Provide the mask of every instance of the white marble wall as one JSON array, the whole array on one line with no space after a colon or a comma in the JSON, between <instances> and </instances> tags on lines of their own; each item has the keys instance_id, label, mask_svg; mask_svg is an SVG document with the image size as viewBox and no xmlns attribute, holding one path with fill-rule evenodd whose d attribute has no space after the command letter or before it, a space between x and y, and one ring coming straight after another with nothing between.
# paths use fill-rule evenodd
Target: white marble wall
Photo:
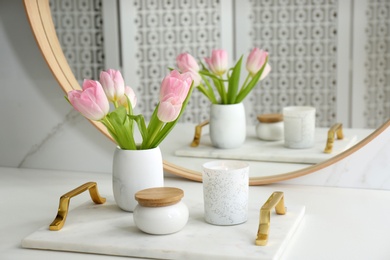
<instances>
[{"instance_id":1,"label":"white marble wall","mask_svg":"<svg viewBox=\"0 0 390 260\"><path fill-rule=\"evenodd\" d=\"M0 101L0 166L11 167L57 169L84 171L111 172L112 152L115 148L113 144L105 138L91 125L70 107L64 98L64 94L52 75L40 53L30 29L25 13L22 1L2 0L0 6L0 83L1 90Z\"/></svg>"}]
</instances>

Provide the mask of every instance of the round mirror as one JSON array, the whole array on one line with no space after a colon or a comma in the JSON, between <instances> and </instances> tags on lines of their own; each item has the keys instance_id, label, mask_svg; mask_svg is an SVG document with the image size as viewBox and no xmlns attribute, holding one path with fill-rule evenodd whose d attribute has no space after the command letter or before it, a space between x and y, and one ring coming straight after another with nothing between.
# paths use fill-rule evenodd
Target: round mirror
<instances>
[{"instance_id":1,"label":"round mirror","mask_svg":"<svg viewBox=\"0 0 390 260\"><path fill-rule=\"evenodd\" d=\"M61 87L66 93L75 88L80 89L79 84L70 68L62 50L53 24L49 1L31 0L24 0L26 11L35 37L44 57L57 81ZM336 163L342 159L354 153L374 139L390 126L390 121L368 135L369 130L366 130L359 135L360 141L355 140L355 144L334 156L328 156L317 162L306 162L298 161L292 162L270 161L269 162L251 160L251 170L250 185L260 185L290 179L312 173ZM193 138L195 130L195 124L182 124L174 129L176 133L170 134L167 141L164 141L161 147L165 161L164 162L164 170L169 173L183 177L195 181L201 181L201 177L200 168L203 162L211 160L211 158L221 158L234 159L238 158L236 153L229 158L217 153L210 157L195 156L191 157L178 155L177 150L186 150ZM109 138L111 138L104 126L97 122L90 122L100 131ZM206 149L211 149L207 143L207 137L202 138L201 145L205 145ZM186 165L199 165L194 169L188 169ZM326 129L323 129L322 136L326 139L327 133ZM253 134L248 138L253 141ZM181 156L179 161L177 156Z\"/></svg>"}]
</instances>

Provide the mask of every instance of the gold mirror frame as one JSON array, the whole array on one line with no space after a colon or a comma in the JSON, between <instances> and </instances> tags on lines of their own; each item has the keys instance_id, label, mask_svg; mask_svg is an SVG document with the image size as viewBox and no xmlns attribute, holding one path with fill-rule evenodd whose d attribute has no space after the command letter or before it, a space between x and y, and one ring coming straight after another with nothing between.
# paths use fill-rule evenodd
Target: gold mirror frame
<instances>
[{"instance_id":1,"label":"gold mirror frame","mask_svg":"<svg viewBox=\"0 0 390 260\"><path fill-rule=\"evenodd\" d=\"M38 45L50 69L61 87L65 93L75 89L81 89L79 84L69 66L63 52L56 33L52 18L49 4L49 0L24 0L25 8L29 22ZM390 126L390 120L371 134L354 146L335 156L323 162L309 166L303 169L281 174L263 177L250 177L250 185L262 185L294 178L309 174L315 172L332 165L344 158L349 156L367 144L379 135ZM195 181L202 182L202 176L199 172L181 167L169 162L164 161L164 170L169 173ZM112 140L110 135L102 124L94 121L90 121L95 127L107 137Z\"/></svg>"}]
</instances>

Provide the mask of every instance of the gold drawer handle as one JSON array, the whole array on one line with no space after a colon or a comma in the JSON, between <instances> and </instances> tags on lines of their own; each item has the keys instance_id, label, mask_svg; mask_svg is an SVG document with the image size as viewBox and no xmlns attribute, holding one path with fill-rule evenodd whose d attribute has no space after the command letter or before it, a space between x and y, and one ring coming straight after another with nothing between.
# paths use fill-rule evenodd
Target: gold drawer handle
<instances>
[{"instance_id":1,"label":"gold drawer handle","mask_svg":"<svg viewBox=\"0 0 390 260\"><path fill-rule=\"evenodd\" d=\"M260 222L256 239L255 244L259 246L264 246L267 244L269 235L270 221L270 213L273 208L275 208L276 213L280 215L284 215L286 213L286 209L284 203L284 196L283 192L274 192L268 199L265 203L261 208L260 213Z\"/></svg>"},{"instance_id":2,"label":"gold drawer handle","mask_svg":"<svg viewBox=\"0 0 390 260\"><path fill-rule=\"evenodd\" d=\"M333 148L334 138L335 140L335 134L337 135L337 139L343 139L344 137L341 123L336 123L330 128L328 132L328 136L326 146L324 150L324 153L331 153Z\"/></svg>"},{"instance_id":3,"label":"gold drawer handle","mask_svg":"<svg viewBox=\"0 0 390 260\"><path fill-rule=\"evenodd\" d=\"M88 182L76 188L61 196L60 199L58 211L57 215L52 223L50 224L49 229L53 231L57 231L61 229L65 223L66 217L67 217L70 200L70 198L71 198L87 190L89 190L90 195L92 200L97 204L101 204L105 203L106 199L100 196L98 191L96 182Z\"/></svg>"},{"instance_id":4,"label":"gold drawer handle","mask_svg":"<svg viewBox=\"0 0 390 260\"><path fill-rule=\"evenodd\" d=\"M203 127L209 124L209 120L206 120L196 126L195 129L195 133L194 138L190 146L192 147L196 147L199 146L200 142L201 135L202 131L202 127Z\"/></svg>"}]
</instances>

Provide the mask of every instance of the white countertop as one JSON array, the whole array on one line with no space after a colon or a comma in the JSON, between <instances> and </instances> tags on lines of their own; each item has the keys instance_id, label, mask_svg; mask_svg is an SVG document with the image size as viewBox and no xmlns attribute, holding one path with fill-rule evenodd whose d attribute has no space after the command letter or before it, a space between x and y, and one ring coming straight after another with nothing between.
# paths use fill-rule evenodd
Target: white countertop
<instances>
[{"instance_id":1,"label":"white countertop","mask_svg":"<svg viewBox=\"0 0 390 260\"><path fill-rule=\"evenodd\" d=\"M303 220L284 253L282 259L390 259L390 249L387 241L390 241L390 227L388 223L390 212L390 192L381 190L353 189L283 184L274 184L270 185L250 187L250 196L258 196L264 200L274 191L280 190L285 193L286 207L290 204L306 205L306 213ZM50 224L56 214L59 197L66 192L88 181L97 181L101 196L111 196L111 174L60 171L52 170L38 170L10 168L0 168L0 194L1 198L0 213L0 259L119 259L115 257L97 255L25 249L21 248L21 240L41 227ZM183 189L186 198L202 200L202 184L178 178L167 177L166 185L175 186ZM85 193L71 199L70 210L90 199L89 195Z\"/></svg>"}]
</instances>

